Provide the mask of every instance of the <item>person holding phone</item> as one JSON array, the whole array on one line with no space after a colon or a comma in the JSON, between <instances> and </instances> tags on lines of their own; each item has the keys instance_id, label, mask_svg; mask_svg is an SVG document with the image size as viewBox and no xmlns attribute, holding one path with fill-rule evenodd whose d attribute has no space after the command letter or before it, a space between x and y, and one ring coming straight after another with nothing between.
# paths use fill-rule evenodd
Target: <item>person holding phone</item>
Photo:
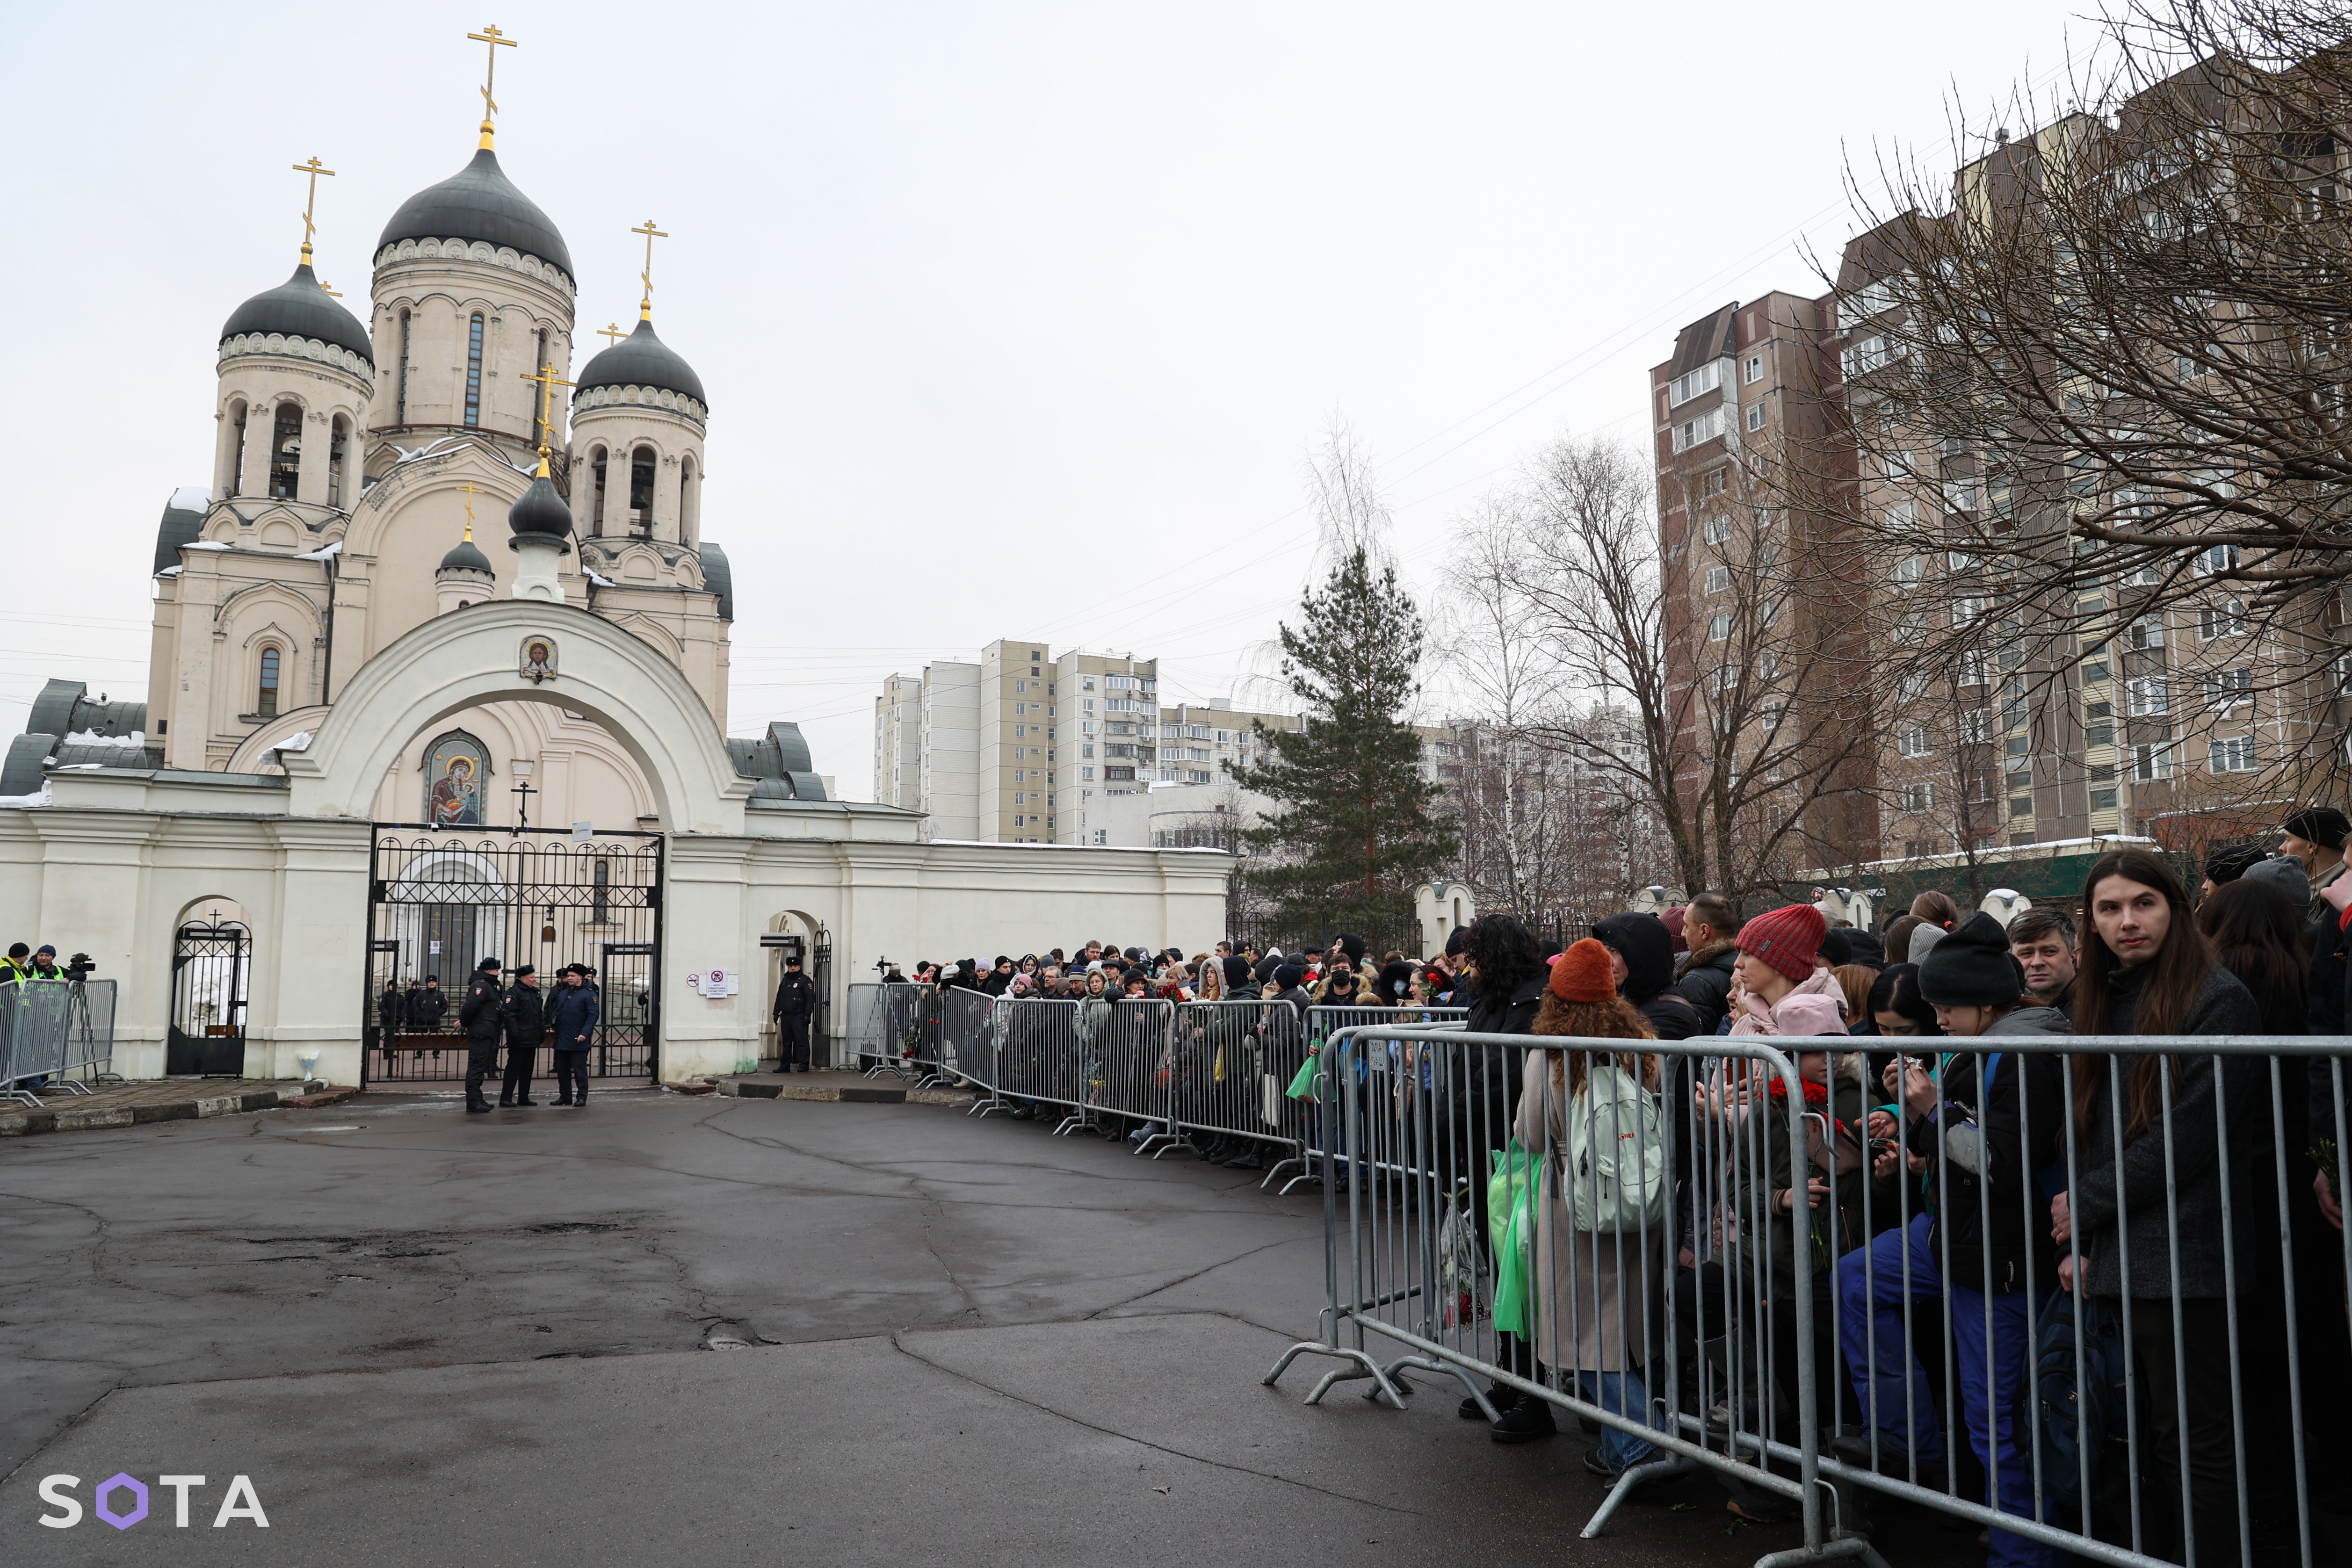
<instances>
[{"instance_id":1,"label":"person holding phone","mask_svg":"<svg viewBox=\"0 0 2352 1568\"><path fill-rule=\"evenodd\" d=\"M1948 1467L1930 1382L1910 1350L1927 1337L1905 1332L1913 1301L1941 1299L1948 1322L1967 1437L1996 1484L2000 1511L2032 1518L2035 1507L2032 1453L2015 1416L2032 1352L2034 1304L2058 1284L2057 1250L2043 1228L2028 1223L2029 1197L2060 1156L2067 1113L2060 1057L1994 1051L1947 1051L1933 1061L1906 1053L1886 1065L1882 1078L1901 1109L1902 1144L1936 1206L1845 1256L1838 1267L1839 1331L1867 1431L1837 1440L1842 1458L1891 1475L1940 1488ZM1998 919L1980 912L1933 946L1918 967L1918 990L1946 1038L1987 1040L2072 1033L2065 1014L2025 1000L2026 977ZM1990 1562L2006 1568L2053 1568L2063 1553L1999 1529L1991 1532ZM1874 1146L1874 1171L1883 1176L1896 1170L1897 1147Z\"/></svg>"}]
</instances>

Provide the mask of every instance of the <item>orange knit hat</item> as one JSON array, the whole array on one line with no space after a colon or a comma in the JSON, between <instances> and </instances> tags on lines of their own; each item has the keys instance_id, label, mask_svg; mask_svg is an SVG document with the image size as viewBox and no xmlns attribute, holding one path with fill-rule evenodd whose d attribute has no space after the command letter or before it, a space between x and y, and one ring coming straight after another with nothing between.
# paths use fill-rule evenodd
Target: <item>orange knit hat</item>
<instances>
[{"instance_id":1,"label":"orange knit hat","mask_svg":"<svg viewBox=\"0 0 2352 1568\"><path fill-rule=\"evenodd\" d=\"M1550 992L1562 1000L1571 1002L1600 1002L1616 996L1617 990L1609 950L1601 942L1589 937L1577 941L1553 962L1549 982Z\"/></svg>"}]
</instances>

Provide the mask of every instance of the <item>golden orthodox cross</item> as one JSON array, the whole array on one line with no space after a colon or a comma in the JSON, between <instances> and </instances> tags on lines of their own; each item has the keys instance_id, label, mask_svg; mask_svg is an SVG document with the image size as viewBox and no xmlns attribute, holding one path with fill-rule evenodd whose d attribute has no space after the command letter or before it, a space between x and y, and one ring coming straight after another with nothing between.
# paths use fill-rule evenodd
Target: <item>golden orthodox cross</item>
<instances>
[{"instance_id":1,"label":"golden orthodox cross","mask_svg":"<svg viewBox=\"0 0 2352 1568\"><path fill-rule=\"evenodd\" d=\"M469 40L484 42L488 47L488 63L485 84L480 90L485 100L485 116L481 125L481 148L492 147L492 120L498 109L493 95L495 73L496 48L499 47L519 47L518 41L505 37L494 24L488 26L483 33L468 33Z\"/></svg>"},{"instance_id":2,"label":"golden orthodox cross","mask_svg":"<svg viewBox=\"0 0 2352 1568\"><path fill-rule=\"evenodd\" d=\"M460 487L466 496L466 517L464 540L468 543L472 542L473 516L472 498L474 495L489 493L478 487L468 481Z\"/></svg>"},{"instance_id":3,"label":"golden orthodox cross","mask_svg":"<svg viewBox=\"0 0 2352 1568\"><path fill-rule=\"evenodd\" d=\"M547 474L551 445L549 438L551 423L547 416L551 402L553 386L572 387L577 384L554 375L551 366L543 364L536 373L519 373L519 378L535 383L541 388L537 423L541 429L540 454L541 461L541 474Z\"/></svg>"},{"instance_id":4,"label":"golden orthodox cross","mask_svg":"<svg viewBox=\"0 0 2352 1568\"><path fill-rule=\"evenodd\" d=\"M309 176L305 212L303 215L305 235L301 249L301 262L307 266L312 259L311 237L315 227L313 223L317 178L320 176L334 177L336 172L325 168L318 157L314 155L304 164L292 165L294 172L302 172Z\"/></svg>"},{"instance_id":5,"label":"golden orthodox cross","mask_svg":"<svg viewBox=\"0 0 2352 1568\"><path fill-rule=\"evenodd\" d=\"M665 231L659 231L655 225L655 221L649 217L642 227L633 227L630 232L646 235L646 251L645 269L640 277L645 287L641 304L641 320L650 321L650 272L654 238L669 237Z\"/></svg>"},{"instance_id":6,"label":"golden orthodox cross","mask_svg":"<svg viewBox=\"0 0 2352 1568\"><path fill-rule=\"evenodd\" d=\"M609 340L616 341L629 335L614 324L608 324L608 328L597 329L600 334L607 336Z\"/></svg>"}]
</instances>

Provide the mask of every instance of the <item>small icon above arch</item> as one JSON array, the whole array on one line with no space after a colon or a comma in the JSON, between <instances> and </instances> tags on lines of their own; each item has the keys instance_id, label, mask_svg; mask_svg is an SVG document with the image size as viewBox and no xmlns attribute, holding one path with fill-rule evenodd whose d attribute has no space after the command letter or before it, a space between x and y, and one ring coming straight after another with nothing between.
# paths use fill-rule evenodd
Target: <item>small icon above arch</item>
<instances>
[{"instance_id":1,"label":"small icon above arch","mask_svg":"<svg viewBox=\"0 0 2352 1568\"><path fill-rule=\"evenodd\" d=\"M520 646L518 672L536 685L556 676L558 673L557 647L553 638L534 633L524 639Z\"/></svg>"}]
</instances>

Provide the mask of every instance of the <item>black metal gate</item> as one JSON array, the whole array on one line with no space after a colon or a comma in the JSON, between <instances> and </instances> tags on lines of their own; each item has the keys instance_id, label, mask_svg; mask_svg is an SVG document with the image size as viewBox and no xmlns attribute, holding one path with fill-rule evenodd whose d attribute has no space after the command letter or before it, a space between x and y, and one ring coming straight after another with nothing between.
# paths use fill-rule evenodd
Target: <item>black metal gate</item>
<instances>
[{"instance_id":1,"label":"black metal gate","mask_svg":"<svg viewBox=\"0 0 2352 1568\"><path fill-rule=\"evenodd\" d=\"M190 923L176 930L173 967L172 1013L168 1028L165 1072L175 1075L242 1075L252 939L248 926L234 921L216 924Z\"/></svg>"},{"instance_id":2,"label":"black metal gate","mask_svg":"<svg viewBox=\"0 0 2352 1568\"><path fill-rule=\"evenodd\" d=\"M658 833L615 831L581 837L561 829L442 831L417 824L377 824L370 884L369 993L363 1003L363 1079L372 1082L457 1080L467 1071L467 1043L457 1019L468 979L483 957L498 957L508 986L517 967L529 962L551 999L568 965L586 965L600 993L600 1017L587 1066L592 1077L652 1080L656 1074L659 1020L659 933L664 842ZM552 1076L552 1051L542 1043L535 1051L534 1075Z\"/></svg>"}]
</instances>

